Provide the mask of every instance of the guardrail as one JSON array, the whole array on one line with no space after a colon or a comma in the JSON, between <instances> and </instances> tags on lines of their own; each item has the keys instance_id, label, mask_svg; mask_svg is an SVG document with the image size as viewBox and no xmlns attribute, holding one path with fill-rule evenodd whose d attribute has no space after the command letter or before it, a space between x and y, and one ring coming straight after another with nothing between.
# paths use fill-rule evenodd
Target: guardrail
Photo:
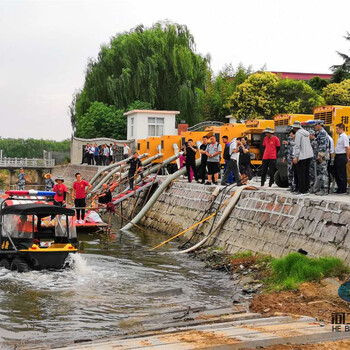
<instances>
[{"instance_id":1,"label":"guardrail","mask_svg":"<svg viewBox=\"0 0 350 350\"><path fill-rule=\"evenodd\" d=\"M10 158L4 157L6 158L0 158L0 167L3 168L21 168L19 167L28 168L53 168L55 165L55 160L53 159L40 159L32 158L34 159L24 158Z\"/></svg>"},{"instance_id":2,"label":"guardrail","mask_svg":"<svg viewBox=\"0 0 350 350\"><path fill-rule=\"evenodd\" d=\"M188 128L188 131L194 131L203 130L207 127L214 126L221 126L225 123L217 121L216 121L204 121Z\"/></svg>"}]
</instances>

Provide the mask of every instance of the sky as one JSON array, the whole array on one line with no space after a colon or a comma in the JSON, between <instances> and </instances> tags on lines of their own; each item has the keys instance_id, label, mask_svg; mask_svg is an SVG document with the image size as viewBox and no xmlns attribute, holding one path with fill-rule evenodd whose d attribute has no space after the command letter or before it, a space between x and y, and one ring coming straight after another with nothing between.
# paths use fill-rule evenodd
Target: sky
<instances>
[{"instance_id":1,"label":"sky","mask_svg":"<svg viewBox=\"0 0 350 350\"><path fill-rule=\"evenodd\" d=\"M72 132L68 110L74 92L83 86L85 68L89 57L95 58L98 54L100 45L108 43L111 37L131 29L140 24L149 27L155 22L167 20L187 25L195 39L197 52L205 55L209 53L211 57L211 66L216 74L226 64L232 63L235 68L240 62L257 70L265 66L267 70L293 72L330 73L329 67L342 62L336 51L349 54L350 45L343 37L350 28L349 18L350 0L289 0L227 0L208 1L204 0L133 0L95 1L79 0L74 1L54 0L35 1L25 0L0 0L0 138L38 138L60 140L71 137Z\"/></svg>"}]
</instances>

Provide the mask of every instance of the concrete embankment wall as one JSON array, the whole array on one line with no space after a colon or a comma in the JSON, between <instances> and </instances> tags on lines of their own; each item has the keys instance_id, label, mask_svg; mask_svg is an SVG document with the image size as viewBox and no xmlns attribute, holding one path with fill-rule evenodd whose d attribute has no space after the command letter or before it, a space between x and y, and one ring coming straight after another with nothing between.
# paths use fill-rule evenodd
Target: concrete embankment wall
<instances>
[{"instance_id":1,"label":"concrete embankment wall","mask_svg":"<svg viewBox=\"0 0 350 350\"><path fill-rule=\"evenodd\" d=\"M268 189L264 190L244 190L238 203L223 226L222 230L207 241L207 245L224 248L229 253L246 250L269 254L278 257L301 248L307 251L310 256L337 256L350 264L350 205L344 201L333 200L328 197L319 197L313 196L309 198L294 196L284 191ZM213 209L205 213L210 206L212 195L214 188L200 185L175 182L169 189L160 196L155 204L142 221L142 225L171 235L176 234L194 224L212 213ZM213 219L210 220L200 226L192 242L198 241L208 234ZM214 210L220 204L221 196L215 199ZM192 236L193 230L181 237L185 240ZM216 219L218 221L222 210Z\"/></svg>"},{"instance_id":2,"label":"concrete embankment wall","mask_svg":"<svg viewBox=\"0 0 350 350\"><path fill-rule=\"evenodd\" d=\"M52 171L53 177L60 176L64 177L66 186L71 188L75 179L74 176L77 172L81 173L83 179L84 179L89 182L101 167L97 166L79 165L71 164L68 164L64 165L59 165L54 167Z\"/></svg>"}]
</instances>

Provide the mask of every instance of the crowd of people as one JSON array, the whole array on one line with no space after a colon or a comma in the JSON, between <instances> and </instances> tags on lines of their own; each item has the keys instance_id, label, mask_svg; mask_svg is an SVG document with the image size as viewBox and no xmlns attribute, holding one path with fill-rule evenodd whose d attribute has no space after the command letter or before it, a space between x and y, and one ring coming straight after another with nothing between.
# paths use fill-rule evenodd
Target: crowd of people
<instances>
[{"instance_id":1,"label":"crowd of people","mask_svg":"<svg viewBox=\"0 0 350 350\"><path fill-rule=\"evenodd\" d=\"M331 192L331 184L334 178L337 187L335 194L347 194L347 178L346 167L350 156L349 139L345 132L345 127L342 123L335 126L338 139L335 147L333 139L322 126L322 122L317 121L313 130L306 131L299 122L295 121L287 139L282 142L285 146L284 151L283 162L287 164L289 190L295 194L306 195L313 193L324 196ZM247 183L252 177L251 159L247 137L237 137L230 142L227 136L222 136L222 141L225 146L223 151L221 144L217 142L215 136L208 137L204 136L198 150L190 138L183 147L185 164L187 172L188 182L192 182L192 178L205 185L218 184L221 156L225 161L225 165L221 185L226 186L235 182L239 186ZM269 175L269 187L273 186L277 157L281 144L279 138L275 136L272 128L267 127L263 132L265 136L263 140L263 152L261 174L261 186L264 186ZM197 150L201 156L201 164L197 169L195 161Z\"/></svg>"},{"instance_id":2,"label":"crowd of people","mask_svg":"<svg viewBox=\"0 0 350 350\"><path fill-rule=\"evenodd\" d=\"M221 184L226 186L235 182L240 186L247 183L248 179L252 178L251 160L250 155L248 141L247 137L241 137L234 139L230 142L227 136L223 136L222 140L225 146L223 152L221 144L217 141L215 136L208 137L203 136L201 145L199 147L199 152L201 156L201 164L197 169L195 161L198 146L194 145L192 138L188 140L183 147L184 155L184 160L187 172L188 182L192 182L193 176L197 182L207 185L218 184L219 175L221 170L220 166L221 156L225 161L225 167Z\"/></svg>"},{"instance_id":3,"label":"crowd of people","mask_svg":"<svg viewBox=\"0 0 350 350\"><path fill-rule=\"evenodd\" d=\"M288 169L288 179L290 190L296 194L307 195L310 193L314 193L318 195L326 195L330 193L331 183L334 178L337 186L336 194L342 195L347 193L347 175L346 166L349 161L350 154L349 139L345 132L345 126L341 123L336 125L336 132L339 136L335 147L332 138L323 127L321 122L317 121L315 124L315 130L308 131L303 129L300 122L296 122L292 125L292 129L287 140L283 142L286 146L283 160L287 163Z\"/></svg>"},{"instance_id":4,"label":"crowd of people","mask_svg":"<svg viewBox=\"0 0 350 350\"><path fill-rule=\"evenodd\" d=\"M334 179L337 186L335 193L341 195L347 193L347 175L346 166L349 161L350 155L349 139L345 132L345 127L342 123L335 126L338 137L336 145L331 137L323 127L321 122L316 121L314 129L308 131L303 128L300 122L295 121L286 140L282 141L285 147L282 161L287 164L289 190L295 194L306 195L313 193L317 195L326 195L330 193L331 183ZM239 137L229 141L227 136L222 136L223 148L214 136L203 136L201 143L198 148L190 138L183 147L183 154L181 159L186 165L188 182L192 182L193 177L197 182L207 185L218 184L219 175L221 171L220 162L222 157L225 162L221 185L225 186L235 183L239 186L246 184L248 180L252 179L251 155L247 137ZM274 135L274 130L268 127L263 132L265 136L262 143L263 149L261 176L261 186L264 186L269 174L269 187L274 183L277 156L281 146L279 138ZM128 173L129 189L133 190L136 176L140 175L143 180L142 163L137 152L130 157L131 149L124 143L124 159L130 158L122 164L130 166ZM52 176L49 172L45 177L45 191L55 191L54 204L59 205L65 205L67 189L63 178L57 177L53 181ZM86 181L81 179L81 175L76 172L72 193L72 199L76 208L86 208L86 189L91 191L91 185ZM103 184L103 190L96 198L100 204L107 204L111 199L111 192L115 189ZM18 190L24 190L26 183L26 175L22 167L18 175ZM77 218L79 222L84 220L85 214L85 209L77 209ZM87 145L87 152L94 153L99 148L92 145ZM196 166L196 156L198 151L201 157L201 163L199 167ZM105 145L100 148L105 149L109 147ZM102 164L110 164L105 160ZM107 157L107 152L102 157Z\"/></svg>"},{"instance_id":5,"label":"crowd of people","mask_svg":"<svg viewBox=\"0 0 350 350\"><path fill-rule=\"evenodd\" d=\"M118 161L118 157L119 151L120 146L117 145L117 141L112 144L104 144L100 145L87 143L83 151L83 155L81 164L86 163L89 165L98 165L105 166L109 165ZM125 159L129 157L131 153L130 147L125 143L123 145L123 158Z\"/></svg>"}]
</instances>

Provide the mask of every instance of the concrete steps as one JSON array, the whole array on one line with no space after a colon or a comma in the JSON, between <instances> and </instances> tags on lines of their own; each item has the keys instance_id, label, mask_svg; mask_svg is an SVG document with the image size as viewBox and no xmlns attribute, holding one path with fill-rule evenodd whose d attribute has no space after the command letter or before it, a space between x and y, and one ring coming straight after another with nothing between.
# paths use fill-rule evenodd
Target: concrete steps
<instances>
[{"instance_id":1,"label":"concrete steps","mask_svg":"<svg viewBox=\"0 0 350 350\"><path fill-rule=\"evenodd\" d=\"M304 316L300 317L282 316L263 318L260 314L247 312L239 313L237 308L225 308L213 310L195 310L194 313L187 312L182 319L176 319L180 311L151 317L141 320L144 331L141 333L123 336L109 340L69 346L63 349L70 350L92 350L127 349L168 349L172 350L199 349L244 349L277 344L297 344L316 343L324 341L331 341L350 338L350 333L342 332L332 332L332 325L326 325L321 322L317 322L314 318Z\"/></svg>"}]
</instances>

